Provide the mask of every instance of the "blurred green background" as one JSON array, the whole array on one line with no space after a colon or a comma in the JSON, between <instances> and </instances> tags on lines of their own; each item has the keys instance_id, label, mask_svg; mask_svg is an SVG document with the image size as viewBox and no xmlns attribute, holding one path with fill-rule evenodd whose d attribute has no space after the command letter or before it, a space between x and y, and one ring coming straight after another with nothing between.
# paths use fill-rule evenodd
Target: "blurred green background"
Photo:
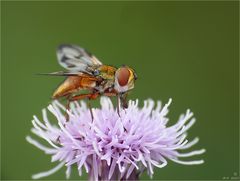
<instances>
[{"instance_id":1,"label":"blurred green background","mask_svg":"<svg viewBox=\"0 0 240 181\"><path fill-rule=\"evenodd\" d=\"M170 108L170 124L174 124L180 114L190 107L198 121L189 132L189 139L200 136L200 142L193 149L207 148L207 152L203 155L191 159L197 159L201 158L205 159L205 164L197 166L187 166L175 164L170 161L167 167L155 170L154 180L175 179L179 180L194 179L219 179L230 178L239 175L239 115L238 101L239 86L238 41L239 13L238 2L1 2L2 27L1 36L2 51L1 72L2 93L1 120L1 179L30 179L32 174L52 168L57 163L50 163L50 157L25 141L25 136L30 133L32 115L35 114L41 118L41 109L47 106L54 90L64 78L56 77L35 76L36 73L57 71L62 69L57 63L55 52L56 47L62 43L73 43L85 47L97 56L103 63L118 66L126 64L135 69L139 78L130 96L131 100L137 98L141 101L150 97L155 100L161 100L165 103L172 96L173 102ZM65 168L47 179L64 179ZM71 179L87 179L86 175L79 178L75 168ZM145 173L140 179L149 179Z\"/></svg>"}]
</instances>

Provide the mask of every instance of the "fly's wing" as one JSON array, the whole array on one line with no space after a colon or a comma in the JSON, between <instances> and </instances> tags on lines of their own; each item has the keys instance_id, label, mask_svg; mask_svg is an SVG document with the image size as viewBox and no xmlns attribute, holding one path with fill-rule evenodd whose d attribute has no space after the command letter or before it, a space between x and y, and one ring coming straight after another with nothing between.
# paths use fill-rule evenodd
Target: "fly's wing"
<instances>
[{"instance_id":1,"label":"fly's wing","mask_svg":"<svg viewBox=\"0 0 240 181\"><path fill-rule=\"evenodd\" d=\"M103 64L95 57L95 56L88 52L84 49L75 45L71 45L63 44L65 45L60 45L57 50L57 56L59 64L63 67L71 72L84 72L90 74L92 74L92 71L96 68Z\"/></svg>"},{"instance_id":2,"label":"fly's wing","mask_svg":"<svg viewBox=\"0 0 240 181\"><path fill-rule=\"evenodd\" d=\"M96 77L96 76L88 74L89 73L79 72L73 72L61 71L57 71L59 72L44 73L39 73L36 75L41 75L56 76L63 76L67 77L71 76L74 77L72 76L83 77L92 78L99 79L97 78Z\"/></svg>"},{"instance_id":3,"label":"fly's wing","mask_svg":"<svg viewBox=\"0 0 240 181\"><path fill-rule=\"evenodd\" d=\"M58 72L44 73L39 73L36 75L43 75L58 76L81 76L82 75L81 72L72 72L62 71L58 71Z\"/></svg>"}]
</instances>

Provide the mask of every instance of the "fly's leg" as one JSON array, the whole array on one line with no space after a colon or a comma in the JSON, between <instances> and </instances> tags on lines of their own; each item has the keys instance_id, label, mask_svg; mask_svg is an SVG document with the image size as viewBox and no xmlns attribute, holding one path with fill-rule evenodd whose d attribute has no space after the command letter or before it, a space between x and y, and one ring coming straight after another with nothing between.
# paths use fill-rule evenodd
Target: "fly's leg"
<instances>
[{"instance_id":1,"label":"fly's leg","mask_svg":"<svg viewBox=\"0 0 240 181\"><path fill-rule=\"evenodd\" d=\"M124 109L128 108L127 95L127 93L122 93L120 97L121 101L121 104Z\"/></svg>"},{"instance_id":2,"label":"fly's leg","mask_svg":"<svg viewBox=\"0 0 240 181\"><path fill-rule=\"evenodd\" d=\"M106 92L105 91L104 95L109 97L113 96L117 96L117 112L120 118L120 106L121 102L120 97L121 99L120 95L121 94L119 94L114 90Z\"/></svg>"},{"instance_id":3,"label":"fly's leg","mask_svg":"<svg viewBox=\"0 0 240 181\"><path fill-rule=\"evenodd\" d=\"M65 115L66 122L70 121L69 120L69 113L68 115L67 111L70 111L70 101L71 103L70 99L71 95L69 95L65 98L67 99L67 103L65 107L66 108ZM56 140L56 142L60 144L61 143L60 140L60 136L58 136ZM65 127L66 126L65 122L63 126Z\"/></svg>"},{"instance_id":4,"label":"fly's leg","mask_svg":"<svg viewBox=\"0 0 240 181\"><path fill-rule=\"evenodd\" d=\"M65 114L66 122L70 121L69 120L69 114L67 113L67 109L69 112L70 108L70 104L73 100L74 101L80 100L86 98L91 99L95 99L100 95L96 93L93 94L83 94L71 97L71 95L69 95L65 98L67 99L66 112ZM58 136L56 140L57 143L60 143L60 136ZM93 117L92 108L90 108L90 111L92 119L93 121ZM63 126L65 127L65 123ZM89 104L87 105L90 105L90 101Z\"/></svg>"},{"instance_id":5,"label":"fly's leg","mask_svg":"<svg viewBox=\"0 0 240 181\"><path fill-rule=\"evenodd\" d=\"M117 95L117 112L120 118L120 97L121 96Z\"/></svg>"},{"instance_id":6,"label":"fly's leg","mask_svg":"<svg viewBox=\"0 0 240 181\"><path fill-rule=\"evenodd\" d=\"M90 94L83 94L71 97L70 100L70 101L74 101L82 99L87 98L89 99L88 103L88 107L89 107L92 120L92 122L94 118L93 115L92 108L90 102L90 100L96 99L100 94L97 92Z\"/></svg>"},{"instance_id":7,"label":"fly's leg","mask_svg":"<svg viewBox=\"0 0 240 181\"><path fill-rule=\"evenodd\" d=\"M95 99L100 95L97 91L96 93L84 94L74 96L69 99L71 101L75 101L87 98L91 100Z\"/></svg>"},{"instance_id":8,"label":"fly's leg","mask_svg":"<svg viewBox=\"0 0 240 181\"><path fill-rule=\"evenodd\" d=\"M69 120L69 115L67 111L70 111L70 101L71 103L70 96L71 98L70 94L68 97L67 95L67 99L66 110L65 114L66 122L70 121ZM65 125L64 124L64 126L65 126Z\"/></svg>"},{"instance_id":9,"label":"fly's leg","mask_svg":"<svg viewBox=\"0 0 240 181\"><path fill-rule=\"evenodd\" d=\"M90 111L92 122L93 122L94 117L93 116L92 105L91 107L90 98L88 101L88 107Z\"/></svg>"},{"instance_id":10,"label":"fly's leg","mask_svg":"<svg viewBox=\"0 0 240 181\"><path fill-rule=\"evenodd\" d=\"M127 93L122 93L120 96L121 105L124 111L126 112L126 110L128 107L127 97Z\"/></svg>"}]
</instances>

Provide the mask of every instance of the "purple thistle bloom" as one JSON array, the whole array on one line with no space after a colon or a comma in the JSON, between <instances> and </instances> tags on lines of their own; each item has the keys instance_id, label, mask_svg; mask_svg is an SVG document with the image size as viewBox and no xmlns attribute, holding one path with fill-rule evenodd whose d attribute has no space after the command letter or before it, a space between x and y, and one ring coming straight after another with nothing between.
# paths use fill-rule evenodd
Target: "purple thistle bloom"
<instances>
[{"instance_id":1,"label":"purple thistle bloom","mask_svg":"<svg viewBox=\"0 0 240 181\"><path fill-rule=\"evenodd\" d=\"M145 100L143 108L138 108L138 100L134 101L129 101L129 107L120 111L120 118L109 97L101 97L101 109L93 109L93 113L94 119L92 120L89 110L84 102L78 103L76 102L72 103L69 113L69 120L67 123L64 113L66 108L55 100L47 109L57 118L58 123L58 127L50 123L47 117L47 111L43 108L43 122L39 121L37 117L34 116L32 132L47 141L50 147L45 146L28 136L26 137L27 141L52 156L52 162L58 161L59 163L56 167L48 171L33 175L32 179L36 179L51 175L64 166L66 166L66 177L69 179L72 165L76 165L80 176L81 176L83 167L89 175L89 180L121 180L119 179L137 180L139 175L146 169L151 178L154 172L154 167L164 168L170 160L179 164L190 165L202 164L204 160L185 161L178 158L198 155L204 153L205 149L184 153L178 151L188 149L199 141L197 137L188 143L186 131L196 122L192 117L193 113L187 110L185 114L181 115L177 123L174 125L167 127L168 118L166 117L171 100L161 109L161 101L154 108L154 101L150 100Z\"/></svg>"}]
</instances>

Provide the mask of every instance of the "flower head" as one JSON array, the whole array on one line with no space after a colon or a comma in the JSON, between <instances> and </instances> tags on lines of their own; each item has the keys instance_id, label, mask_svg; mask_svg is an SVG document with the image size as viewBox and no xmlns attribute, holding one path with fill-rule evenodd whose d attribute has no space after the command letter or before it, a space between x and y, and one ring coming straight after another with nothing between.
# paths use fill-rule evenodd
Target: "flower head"
<instances>
[{"instance_id":1,"label":"flower head","mask_svg":"<svg viewBox=\"0 0 240 181\"><path fill-rule=\"evenodd\" d=\"M64 114L66 108L55 100L50 106L49 104L48 109L57 119L58 126L53 125L48 121L46 109L43 109L43 123L34 115L32 132L45 140L49 144L49 148L28 136L26 140L53 157L52 161L58 161L59 163L56 167L48 171L33 175L35 179L50 175L58 170L63 166L67 166L66 177L69 178L72 166L76 164L80 176L84 167L91 180L111 180L135 178L146 169L151 178L154 172L154 167L162 168L166 166L169 160L181 164L189 165L202 164L203 160L186 161L179 159L182 157L187 157L201 154L206 151L203 149L185 153L179 151L189 148L198 142L198 137L188 143L186 131L196 122L192 117L193 113L187 110L185 114L181 115L177 123L174 125L167 127L168 118L166 117L171 100L162 108L159 101L155 107L154 101L150 100L146 100L142 108L138 108L138 100L134 101L129 101L129 108L120 110L120 117L109 98L101 97L101 108L97 109L93 109L93 121L89 110L84 102L79 103L75 102L71 104L70 112L68 110L69 120L67 121Z\"/></svg>"}]
</instances>

